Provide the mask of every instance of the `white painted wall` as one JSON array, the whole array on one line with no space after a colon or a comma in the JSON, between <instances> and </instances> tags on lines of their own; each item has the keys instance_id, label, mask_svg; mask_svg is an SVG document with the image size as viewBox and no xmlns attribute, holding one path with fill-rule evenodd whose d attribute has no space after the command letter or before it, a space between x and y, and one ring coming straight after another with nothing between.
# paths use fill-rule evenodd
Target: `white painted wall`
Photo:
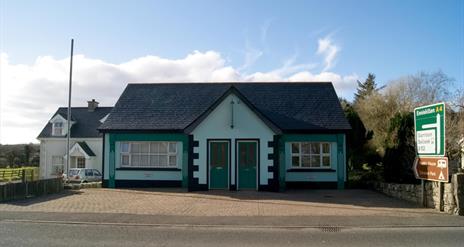
<instances>
[{"instance_id":1,"label":"white painted wall","mask_svg":"<svg viewBox=\"0 0 464 247\"><path fill-rule=\"evenodd\" d=\"M66 138L45 138L40 140L40 174L41 178L51 178L55 176L51 174L53 170L52 163L52 156L66 156ZM98 169L101 173L102 169L102 138L70 138L70 149L77 142L85 141L95 154L96 156L92 157L86 161L86 167L91 168ZM64 165L66 168L66 159L64 159Z\"/></svg>"},{"instance_id":2,"label":"white painted wall","mask_svg":"<svg viewBox=\"0 0 464 247\"><path fill-rule=\"evenodd\" d=\"M231 94L212 111L193 131L194 140L199 141L199 147L194 147L194 152L199 154L199 159L194 160L194 165L200 166L198 172L194 172L194 177L199 179L199 184L207 184L207 139L231 139L231 165L235 167L235 139L240 138L260 139L260 145L260 185L268 185L268 179L274 175L268 171L268 166L272 164L272 160L268 160L268 154L273 152L272 148L268 148L268 142L273 140L274 132L248 107L236 96ZM231 101L234 100L234 128L231 128ZM231 179L233 185L235 180L235 169L232 169Z\"/></svg>"}]
</instances>

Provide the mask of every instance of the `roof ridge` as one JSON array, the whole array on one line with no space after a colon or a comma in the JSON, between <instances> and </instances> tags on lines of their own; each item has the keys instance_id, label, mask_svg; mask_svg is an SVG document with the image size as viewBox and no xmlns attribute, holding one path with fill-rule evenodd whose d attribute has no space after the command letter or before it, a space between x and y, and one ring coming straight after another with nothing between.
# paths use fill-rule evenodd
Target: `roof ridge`
<instances>
[{"instance_id":1,"label":"roof ridge","mask_svg":"<svg viewBox=\"0 0 464 247\"><path fill-rule=\"evenodd\" d=\"M113 106L99 106L95 109L104 108L113 108ZM73 107L73 106L70 108L79 108L86 109L89 107L85 106L81 106ZM60 106L60 107L57 108L66 108L66 109L69 107Z\"/></svg>"},{"instance_id":2,"label":"roof ridge","mask_svg":"<svg viewBox=\"0 0 464 247\"><path fill-rule=\"evenodd\" d=\"M150 83L146 82L139 82L141 83L133 82L127 83L127 85L188 85L207 85L211 84L216 85L214 84L221 85L228 84L232 85L237 84L271 84L269 85L276 84L334 84L330 81L293 81L289 82L281 81L283 82L273 81L257 81L249 82L245 81L233 82L198 82L194 81L196 82L154 82Z\"/></svg>"}]
</instances>

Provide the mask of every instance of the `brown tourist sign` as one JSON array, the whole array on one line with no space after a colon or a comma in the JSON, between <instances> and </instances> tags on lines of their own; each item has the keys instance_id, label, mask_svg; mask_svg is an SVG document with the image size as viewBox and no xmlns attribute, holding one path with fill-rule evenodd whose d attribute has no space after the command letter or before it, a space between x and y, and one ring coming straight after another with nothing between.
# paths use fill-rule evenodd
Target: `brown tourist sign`
<instances>
[{"instance_id":1,"label":"brown tourist sign","mask_svg":"<svg viewBox=\"0 0 464 247\"><path fill-rule=\"evenodd\" d=\"M413 168L415 175L417 179L422 179L441 182L448 182L448 157L416 157Z\"/></svg>"}]
</instances>

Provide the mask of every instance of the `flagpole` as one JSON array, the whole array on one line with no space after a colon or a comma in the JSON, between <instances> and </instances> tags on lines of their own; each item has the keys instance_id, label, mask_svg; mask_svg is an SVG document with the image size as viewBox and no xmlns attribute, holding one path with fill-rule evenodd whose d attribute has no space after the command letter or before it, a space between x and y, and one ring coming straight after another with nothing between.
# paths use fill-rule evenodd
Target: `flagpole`
<instances>
[{"instance_id":1,"label":"flagpole","mask_svg":"<svg viewBox=\"0 0 464 247\"><path fill-rule=\"evenodd\" d=\"M67 139L66 143L67 149L66 170L66 175L69 176L70 158L70 138L71 130L70 132L71 126L71 101L72 81L72 77L73 57L73 51L74 41L75 40L71 39L71 50L70 63L69 84L68 102L67 115Z\"/></svg>"}]
</instances>

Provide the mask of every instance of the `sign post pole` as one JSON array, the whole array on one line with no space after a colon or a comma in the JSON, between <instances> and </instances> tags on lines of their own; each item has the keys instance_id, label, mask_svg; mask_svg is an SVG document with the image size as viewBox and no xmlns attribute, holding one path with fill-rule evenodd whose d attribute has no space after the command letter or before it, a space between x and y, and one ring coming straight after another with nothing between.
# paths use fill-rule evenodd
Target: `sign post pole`
<instances>
[{"instance_id":1,"label":"sign post pole","mask_svg":"<svg viewBox=\"0 0 464 247\"><path fill-rule=\"evenodd\" d=\"M439 207L440 211L444 211L444 183L442 182L438 182L439 184L439 202L440 200Z\"/></svg>"}]
</instances>

